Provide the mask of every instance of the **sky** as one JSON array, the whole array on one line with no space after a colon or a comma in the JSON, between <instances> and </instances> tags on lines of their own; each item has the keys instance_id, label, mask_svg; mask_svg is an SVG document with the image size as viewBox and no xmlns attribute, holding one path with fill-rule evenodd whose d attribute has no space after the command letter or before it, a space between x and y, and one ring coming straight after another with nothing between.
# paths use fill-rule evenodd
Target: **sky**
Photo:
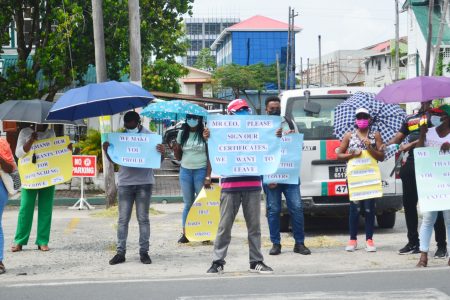
<instances>
[{"instance_id":1,"label":"sky","mask_svg":"<svg viewBox=\"0 0 450 300\"><path fill-rule=\"evenodd\" d=\"M288 16L289 6L293 7L298 15L295 19L295 25L304 29L296 35L296 61L298 65L300 56L305 63L307 58L313 59L318 57L318 35L321 35L322 45L322 55L338 50L347 50L358 49L384 41L395 37L395 0L390 0L194 0L193 9L193 17L238 17L243 20L255 15L263 15L281 21L288 22ZM400 36L406 35L406 12L400 14ZM400 6L405 2L400 0Z\"/></svg>"}]
</instances>

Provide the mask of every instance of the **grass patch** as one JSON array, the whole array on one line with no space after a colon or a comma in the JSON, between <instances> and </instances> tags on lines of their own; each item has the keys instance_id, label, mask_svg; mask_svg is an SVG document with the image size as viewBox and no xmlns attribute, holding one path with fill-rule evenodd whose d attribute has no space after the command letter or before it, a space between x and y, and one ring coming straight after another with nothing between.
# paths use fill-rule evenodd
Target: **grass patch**
<instances>
[{"instance_id":1,"label":"grass patch","mask_svg":"<svg viewBox=\"0 0 450 300\"><path fill-rule=\"evenodd\" d=\"M117 218L118 216L118 206L114 206L107 209L100 210L95 212L91 213L91 216L95 217L104 218ZM164 213L153 208L150 208L149 211L150 215L160 215Z\"/></svg>"}]
</instances>

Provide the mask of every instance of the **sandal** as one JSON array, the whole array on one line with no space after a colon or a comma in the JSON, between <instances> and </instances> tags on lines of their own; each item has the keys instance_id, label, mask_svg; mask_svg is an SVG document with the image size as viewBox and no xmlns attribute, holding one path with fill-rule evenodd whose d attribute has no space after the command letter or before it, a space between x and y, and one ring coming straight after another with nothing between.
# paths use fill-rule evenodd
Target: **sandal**
<instances>
[{"instance_id":1,"label":"sandal","mask_svg":"<svg viewBox=\"0 0 450 300\"><path fill-rule=\"evenodd\" d=\"M38 250L45 252L49 251L50 250L48 246L46 245L38 245Z\"/></svg>"},{"instance_id":2,"label":"sandal","mask_svg":"<svg viewBox=\"0 0 450 300\"><path fill-rule=\"evenodd\" d=\"M0 263L0 274L4 274L6 271L5 267L1 261Z\"/></svg>"},{"instance_id":3,"label":"sandal","mask_svg":"<svg viewBox=\"0 0 450 300\"><path fill-rule=\"evenodd\" d=\"M11 248L12 253L13 252L17 252L22 251L22 245L16 244L17 245L13 245Z\"/></svg>"}]
</instances>

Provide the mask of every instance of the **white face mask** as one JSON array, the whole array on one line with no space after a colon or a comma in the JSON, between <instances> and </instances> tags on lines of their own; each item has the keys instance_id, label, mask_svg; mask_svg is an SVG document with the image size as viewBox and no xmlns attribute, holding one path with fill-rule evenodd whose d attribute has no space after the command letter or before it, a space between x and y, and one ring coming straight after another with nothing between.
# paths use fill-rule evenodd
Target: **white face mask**
<instances>
[{"instance_id":1,"label":"white face mask","mask_svg":"<svg viewBox=\"0 0 450 300\"><path fill-rule=\"evenodd\" d=\"M138 133L139 131L138 125L136 128L132 129L127 129L127 132L130 133Z\"/></svg>"},{"instance_id":2,"label":"white face mask","mask_svg":"<svg viewBox=\"0 0 450 300\"><path fill-rule=\"evenodd\" d=\"M436 127L442 124L441 117L439 116L431 116L431 122L434 127Z\"/></svg>"},{"instance_id":3,"label":"white face mask","mask_svg":"<svg viewBox=\"0 0 450 300\"><path fill-rule=\"evenodd\" d=\"M190 119L188 118L186 122L187 122L188 126L192 128L198 126L199 122L199 120L197 119Z\"/></svg>"}]
</instances>

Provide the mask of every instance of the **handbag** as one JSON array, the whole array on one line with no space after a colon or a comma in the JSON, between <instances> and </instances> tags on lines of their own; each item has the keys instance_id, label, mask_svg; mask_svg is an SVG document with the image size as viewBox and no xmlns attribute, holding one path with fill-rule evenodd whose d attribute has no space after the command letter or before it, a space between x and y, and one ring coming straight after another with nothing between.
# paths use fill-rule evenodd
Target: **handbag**
<instances>
[{"instance_id":1,"label":"handbag","mask_svg":"<svg viewBox=\"0 0 450 300\"><path fill-rule=\"evenodd\" d=\"M0 169L0 176L3 183L6 189L10 195L14 195L21 190L21 182L19 173L17 169L15 170L11 173L7 173Z\"/></svg>"}]
</instances>

